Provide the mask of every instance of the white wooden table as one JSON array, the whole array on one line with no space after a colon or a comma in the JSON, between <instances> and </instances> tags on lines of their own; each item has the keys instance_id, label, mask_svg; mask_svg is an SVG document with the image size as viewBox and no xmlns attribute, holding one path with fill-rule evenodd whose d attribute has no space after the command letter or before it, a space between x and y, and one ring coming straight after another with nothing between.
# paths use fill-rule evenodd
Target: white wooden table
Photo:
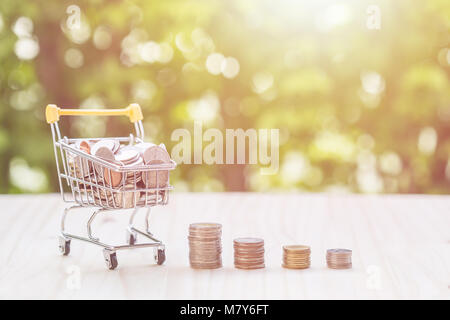
<instances>
[{"instance_id":1,"label":"white wooden table","mask_svg":"<svg viewBox=\"0 0 450 320\"><path fill-rule=\"evenodd\" d=\"M450 299L450 196L371 196L313 194L173 193L168 207L156 207L151 218L154 234L164 240L167 250L167 262L162 266L153 265L153 249L141 249L118 252L119 268L113 271L106 270L101 248L73 240L70 255L65 257L59 255L57 242L60 216L65 205L58 195L0 195L0 298L80 299L85 298L192 299L243 299L388 298L429 298ZM223 223L223 268L216 270L194 270L189 267L187 235L189 223L205 221ZM232 239L240 236L252 236L265 238L266 269L247 271L234 269ZM287 270L280 267L283 244L306 244L311 246L312 268L305 270ZM98 219L94 226L94 232L104 238L124 242L128 213L113 212ZM353 270L332 270L325 267L325 250L334 247L353 249ZM68 231L82 232L92 209L83 212L75 212L68 220Z\"/></svg>"}]
</instances>

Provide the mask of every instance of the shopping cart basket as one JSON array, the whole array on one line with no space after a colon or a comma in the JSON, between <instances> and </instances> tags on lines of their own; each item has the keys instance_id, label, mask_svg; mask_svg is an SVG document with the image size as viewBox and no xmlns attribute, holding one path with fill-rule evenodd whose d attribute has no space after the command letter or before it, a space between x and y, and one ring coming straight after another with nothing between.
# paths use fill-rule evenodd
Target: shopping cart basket
<instances>
[{"instance_id":1,"label":"shopping cart basket","mask_svg":"<svg viewBox=\"0 0 450 320\"><path fill-rule=\"evenodd\" d=\"M60 191L63 201L74 204L64 210L61 222L61 234L59 238L59 248L63 255L69 255L71 239L81 240L103 247L103 252L107 267L112 270L118 266L116 251L127 249L153 247L156 264L162 264L165 260L165 245L150 232L149 219L152 206L167 205L169 198L169 191L173 188L169 183L169 171L176 167L176 163L170 159L170 163L150 164L142 164L131 167L107 161L83 151L75 146L84 139L71 139L61 135L58 123L61 116L128 116L130 121L134 126L136 134L128 137L100 138L88 138L89 141L96 142L106 139L116 141L115 143L133 145L144 142L143 118L140 106L136 104L131 104L125 109L62 109L54 105L48 105L46 109L46 120L50 125L52 134ZM93 236L91 225L98 214L105 211L132 209L126 233L127 245L111 245L101 242L99 238ZM87 223L87 236L75 235L65 231L65 219L71 210L89 207L96 208ZM145 230L139 229L134 225L134 219L139 209L146 207ZM149 242L137 243L138 234L147 238ZM110 183L119 176L119 183ZM153 183L141 183L149 180Z\"/></svg>"}]
</instances>

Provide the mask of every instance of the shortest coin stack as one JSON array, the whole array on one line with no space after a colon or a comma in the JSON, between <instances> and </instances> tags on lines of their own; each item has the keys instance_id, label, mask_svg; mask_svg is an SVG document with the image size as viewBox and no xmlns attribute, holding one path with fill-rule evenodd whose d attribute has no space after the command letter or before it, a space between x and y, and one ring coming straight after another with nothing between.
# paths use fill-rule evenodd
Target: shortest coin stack
<instances>
[{"instance_id":1,"label":"shortest coin stack","mask_svg":"<svg viewBox=\"0 0 450 320\"><path fill-rule=\"evenodd\" d=\"M222 228L221 224L213 223L194 223L189 225L189 236L188 236L190 252L189 253L190 264L192 268L199 269L214 269L223 267L222 266L221 252L222 254L221 240Z\"/></svg>"},{"instance_id":2,"label":"shortest coin stack","mask_svg":"<svg viewBox=\"0 0 450 320\"><path fill-rule=\"evenodd\" d=\"M328 267L334 269L348 269L352 268L352 251L348 249L328 249L327 251L326 258Z\"/></svg>"},{"instance_id":3,"label":"shortest coin stack","mask_svg":"<svg viewBox=\"0 0 450 320\"><path fill-rule=\"evenodd\" d=\"M265 267L264 258L264 240L257 238L238 238L234 240L234 259L235 267L241 269L259 269Z\"/></svg>"},{"instance_id":4,"label":"shortest coin stack","mask_svg":"<svg viewBox=\"0 0 450 320\"><path fill-rule=\"evenodd\" d=\"M309 246L301 245L287 245L283 247L283 262L282 267L290 269L305 269L310 267L310 255L311 251Z\"/></svg>"}]
</instances>

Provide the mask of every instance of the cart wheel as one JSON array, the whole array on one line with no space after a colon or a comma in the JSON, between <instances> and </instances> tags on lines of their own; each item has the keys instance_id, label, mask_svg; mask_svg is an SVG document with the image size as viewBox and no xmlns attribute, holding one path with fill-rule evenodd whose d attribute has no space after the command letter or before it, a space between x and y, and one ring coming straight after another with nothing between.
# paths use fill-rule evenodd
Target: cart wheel
<instances>
[{"instance_id":1,"label":"cart wheel","mask_svg":"<svg viewBox=\"0 0 450 320\"><path fill-rule=\"evenodd\" d=\"M158 248L157 250L156 261L158 265L162 265L165 261L166 257L165 256L165 249L163 248Z\"/></svg>"},{"instance_id":2,"label":"cart wheel","mask_svg":"<svg viewBox=\"0 0 450 320\"><path fill-rule=\"evenodd\" d=\"M137 241L137 233L134 231L127 230L127 232L126 239L128 244L130 245L134 245Z\"/></svg>"},{"instance_id":3,"label":"cart wheel","mask_svg":"<svg viewBox=\"0 0 450 320\"><path fill-rule=\"evenodd\" d=\"M59 236L59 249L62 255L66 256L69 255L70 251L70 246L71 240L66 238L63 236Z\"/></svg>"},{"instance_id":4,"label":"cart wheel","mask_svg":"<svg viewBox=\"0 0 450 320\"><path fill-rule=\"evenodd\" d=\"M110 270L114 270L118 265L117 256L115 251L111 251L107 249L104 249L103 252L107 268Z\"/></svg>"}]
</instances>

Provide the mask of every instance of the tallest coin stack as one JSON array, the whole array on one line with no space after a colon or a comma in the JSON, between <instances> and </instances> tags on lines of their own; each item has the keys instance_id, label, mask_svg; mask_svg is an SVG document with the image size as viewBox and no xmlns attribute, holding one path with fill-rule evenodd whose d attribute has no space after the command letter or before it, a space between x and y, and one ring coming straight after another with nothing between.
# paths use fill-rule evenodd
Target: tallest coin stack
<instances>
[{"instance_id":1,"label":"tallest coin stack","mask_svg":"<svg viewBox=\"0 0 450 320\"><path fill-rule=\"evenodd\" d=\"M192 268L199 269L214 269L222 267L222 261L221 257L222 249L221 240L222 228L221 224L213 223L194 223L189 225L189 236L188 236L190 252L189 253L190 264Z\"/></svg>"}]
</instances>

